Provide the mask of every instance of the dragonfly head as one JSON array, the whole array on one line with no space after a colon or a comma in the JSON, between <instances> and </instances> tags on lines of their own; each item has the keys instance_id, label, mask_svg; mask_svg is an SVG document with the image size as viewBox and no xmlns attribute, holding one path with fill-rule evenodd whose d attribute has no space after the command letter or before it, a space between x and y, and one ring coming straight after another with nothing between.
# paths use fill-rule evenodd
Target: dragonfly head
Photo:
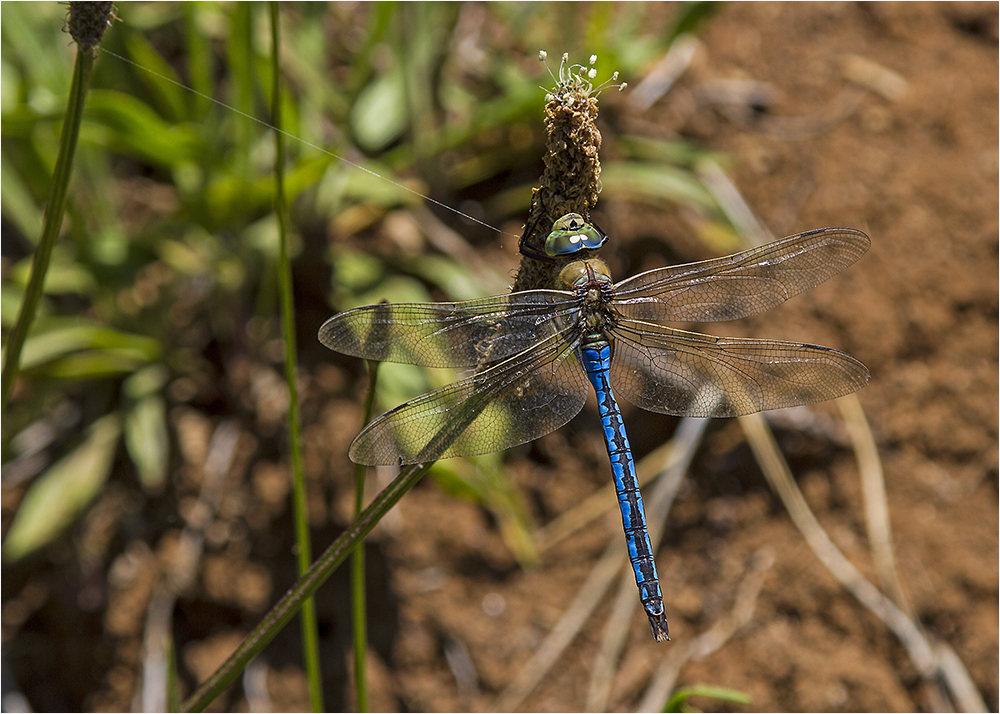
<instances>
[{"instance_id":1,"label":"dragonfly head","mask_svg":"<svg viewBox=\"0 0 1000 714\"><path fill-rule=\"evenodd\" d=\"M572 290L582 287L596 287L601 283L611 284L610 272L604 261L594 258L570 263L563 268L558 277L558 284L561 289Z\"/></svg>"},{"instance_id":2,"label":"dragonfly head","mask_svg":"<svg viewBox=\"0 0 1000 714\"><path fill-rule=\"evenodd\" d=\"M587 223L580 214L571 213L563 216L554 222L552 230L545 240L544 250L547 255L553 257L572 254L585 249L595 249L600 248L608 237L592 225Z\"/></svg>"}]
</instances>

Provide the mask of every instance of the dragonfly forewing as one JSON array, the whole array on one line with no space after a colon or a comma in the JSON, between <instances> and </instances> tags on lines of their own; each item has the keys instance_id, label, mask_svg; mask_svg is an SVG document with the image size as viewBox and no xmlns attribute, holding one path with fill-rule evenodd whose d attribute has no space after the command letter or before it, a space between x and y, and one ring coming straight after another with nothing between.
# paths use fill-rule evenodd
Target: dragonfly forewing
<instances>
[{"instance_id":1,"label":"dragonfly forewing","mask_svg":"<svg viewBox=\"0 0 1000 714\"><path fill-rule=\"evenodd\" d=\"M870 239L863 232L848 228L823 228L802 233L726 257L648 271L622 281L615 286L613 305L623 317L640 320L690 322L711 322L735 320L771 309L788 299L823 282L857 261L870 247Z\"/></svg>"},{"instance_id":2,"label":"dragonfly forewing","mask_svg":"<svg viewBox=\"0 0 1000 714\"><path fill-rule=\"evenodd\" d=\"M864 365L846 353L815 345L759 339L719 338L658 325L661 321L726 321L765 311L835 275L861 257L870 245L867 235L849 228L828 228L804 233L729 257L650 271L613 285L605 263L591 258L565 265L558 282L568 290L539 290L458 303L375 305L350 310L333 317L320 329L320 341L336 351L372 360L403 362L435 367L473 367L471 377L412 400L378 417L351 443L350 458L365 465L407 464L495 452L534 440L566 424L584 407L591 382L597 397L636 582L656 640L668 639L667 623L629 443L614 393L649 411L692 417L727 417L832 399L861 389L871 377ZM570 246L590 247L575 223L557 253Z\"/></svg>"},{"instance_id":3,"label":"dragonfly forewing","mask_svg":"<svg viewBox=\"0 0 1000 714\"><path fill-rule=\"evenodd\" d=\"M358 464L375 465L422 463L439 459L496 452L536 439L559 428L579 413L587 399L588 381L575 353L575 342L564 335L552 335L531 349L501 362L468 378L410 401L378 417L361 432L351 445L350 458Z\"/></svg>"},{"instance_id":4,"label":"dragonfly forewing","mask_svg":"<svg viewBox=\"0 0 1000 714\"><path fill-rule=\"evenodd\" d=\"M612 332L616 339L611 371L612 384L618 393L630 402L646 410L680 416L705 417L729 417L828 400L855 392L867 384L870 374L862 363L849 355L831 348L799 343L760 339L723 338L679 330L650 323L622 319Z\"/></svg>"},{"instance_id":5,"label":"dragonfly forewing","mask_svg":"<svg viewBox=\"0 0 1000 714\"><path fill-rule=\"evenodd\" d=\"M531 347L557 332L560 325L572 324L576 301L572 294L559 291L538 290L462 302L378 304L355 308L338 314L326 321L320 329L319 338L324 345L338 352L370 360L414 364L423 366L468 368L503 359Z\"/></svg>"}]
</instances>

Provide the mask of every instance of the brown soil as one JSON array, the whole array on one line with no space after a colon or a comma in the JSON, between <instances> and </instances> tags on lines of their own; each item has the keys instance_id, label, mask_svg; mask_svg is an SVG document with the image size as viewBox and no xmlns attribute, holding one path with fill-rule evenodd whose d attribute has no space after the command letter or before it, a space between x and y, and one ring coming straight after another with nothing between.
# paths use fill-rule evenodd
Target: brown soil
<instances>
[{"instance_id":1,"label":"brown soil","mask_svg":"<svg viewBox=\"0 0 1000 714\"><path fill-rule=\"evenodd\" d=\"M915 617L926 631L955 649L991 711L998 707L998 100L997 6L993 4L733 4L710 21L694 66L675 93L638 117L617 97L604 106L605 120L633 132L679 132L732 155L732 177L755 211L777 236L831 224L861 228L873 238L868 256L831 282L753 320L713 327L721 334L751 334L834 345L864 360L874 376L860 397L877 440L883 464L900 576ZM720 649L683 667L676 686L704 683L745 691L757 710L934 710L943 700L922 681L898 640L825 571L767 487L735 421L712 424L674 507L658 558L673 642L656 644L636 612L607 707L632 710L661 662L729 613L756 556L771 560L749 621ZM609 542L622 541L615 511L547 553L537 570L519 568L486 510L450 496L429 479L414 490L368 540L374 710L488 710L545 639ZM46 568L29 576L4 608L4 626L19 629L3 655L36 710L134 708L148 610L163 567L181 557L180 524L166 528L174 513L150 513L116 485L85 525L84 539L117 530L112 563L81 572L50 552ZM187 685L209 673L294 579L283 451L277 450L284 426L270 400L281 366L234 365L228 390L245 394L255 439L240 437L196 583L172 611L178 652ZM810 431L774 425L806 498L834 542L868 578L878 582L868 549L858 470L834 405L820 405ZM333 540L350 512L351 471L342 456L358 421L362 374L319 364L319 353L305 380L305 446L317 550ZM508 467L539 525L549 521L606 483L608 467L590 407L567 427L507 456ZM521 710L582 710L611 603L609 599ZM318 605L328 708L351 708L346 568L319 591ZM671 241L682 259L698 259L686 222L662 223L662 213L611 202L602 209L614 220L619 269L651 237ZM182 517L197 493L217 418L179 407L172 415L184 457L176 472ZM286 629L261 657L272 707L280 711L307 707L295 625ZM708 79L767 81L781 92L774 106L738 121L694 101L693 89ZM891 97L893 84L868 87L854 112L826 122L846 86L842 62L851 54L901 76L906 91ZM624 416L640 458L669 436L677 421L631 409ZM246 696L238 685L218 705L246 711ZM603 125L607 151L614 152L614 126ZM699 698L699 708L739 708Z\"/></svg>"}]
</instances>

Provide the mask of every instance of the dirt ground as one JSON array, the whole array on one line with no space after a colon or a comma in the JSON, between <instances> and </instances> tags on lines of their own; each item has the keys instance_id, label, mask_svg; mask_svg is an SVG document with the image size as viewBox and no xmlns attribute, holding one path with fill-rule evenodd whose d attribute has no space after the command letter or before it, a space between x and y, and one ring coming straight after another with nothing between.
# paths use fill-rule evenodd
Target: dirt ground
<instances>
[{"instance_id":1,"label":"dirt ground","mask_svg":"<svg viewBox=\"0 0 1000 714\"><path fill-rule=\"evenodd\" d=\"M639 116L618 96L601 107L606 152L615 152L615 128L664 136L677 132L731 155L733 180L764 224L777 236L828 225L855 226L872 236L871 251L834 280L764 315L711 328L718 334L766 336L836 346L866 362L873 380L859 395L875 435L883 464L900 578L914 615L924 630L953 647L991 711L998 708L998 77L997 4L782 4L732 3L709 23L691 69L673 93ZM823 568L767 486L734 420L711 423L673 508L658 559L673 642L655 644L640 613L631 618L624 656L611 684L609 710L632 710L662 662L728 614L757 562L767 563L749 622L717 650L682 667L676 685L709 684L733 688L753 697L747 707L698 698L700 709L883 711L934 710L942 700L921 679L900 642ZM519 568L486 510L449 496L430 478L411 492L368 541L374 710L489 711L562 615L609 543L622 544L616 510L545 554L538 569ZM4 608L5 627L20 615L19 634L3 654L34 709L134 709L149 609L163 565L181 556L182 540L172 507L188 519L191 498L152 509L113 487L86 526L97 539L114 509L144 523L117 533L112 563L89 570L62 569L56 552L46 570L21 579L21 588ZM260 444L279 444L284 422L274 418L251 365L233 366L231 392L245 394L257 441L237 438L216 521L208 528L200 581L173 608L175 642L187 685L211 671L295 578L288 554L290 526L282 455ZM857 466L835 405L825 404L805 431L775 421L778 439L813 510L835 543L869 580L877 582L868 547ZM314 492L315 548L336 538L350 511L351 472L342 457L359 420L363 373L320 364L329 356L317 347L308 365L304 401L306 465ZM508 455L506 463L539 526L571 508L608 481L607 460L591 406L570 425ZM294 624L271 644L249 675L217 704L225 709L248 710L248 691L276 711L307 708ZM560 711L584 709L611 595L520 711ZM667 240L685 261L705 258L677 218L615 202L602 207L613 223L617 273L642 269L638 245ZM327 707L350 709L346 568L320 590L318 600ZM183 456L176 478L198 483L221 418L180 408L172 413ZM753 79L778 89L774 106L742 115L698 101L697 88L714 79ZM670 436L678 421L626 407L625 421L640 459ZM515 267L514 245L487 253ZM300 313L306 320L323 318L315 306Z\"/></svg>"}]
</instances>

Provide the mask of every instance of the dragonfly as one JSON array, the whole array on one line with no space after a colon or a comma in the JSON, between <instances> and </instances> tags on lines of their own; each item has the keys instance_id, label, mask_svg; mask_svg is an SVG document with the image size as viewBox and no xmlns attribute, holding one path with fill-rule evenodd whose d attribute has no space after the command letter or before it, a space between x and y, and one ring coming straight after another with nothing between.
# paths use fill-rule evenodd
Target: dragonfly
<instances>
[{"instance_id":1,"label":"dragonfly","mask_svg":"<svg viewBox=\"0 0 1000 714\"><path fill-rule=\"evenodd\" d=\"M401 465L500 451L534 440L563 426L581 411L592 388L596 395L629 554L642 605L656 641L669 640L669 630L633 459L616 394L644 410L683 417L730 417L833 399L862 389L871 378L861 361L837 349L799 342L712 336L660 324L666 322L697 323L735 320L765 311L827 280L858 260L871 245L867 234L851 228L823 228L804 232L729 256L647 271L614 283L603 260L575 257L602 245L606 236L576 213L556 220L538 256L569 256L554 289L539 289L459 302L366 305L341 312L322 324L318 339L332 350L368 360L475 370L464 379L411 400L377 417L358 434L348 452L356 464Z\"/></svg>"}]
</instances>

